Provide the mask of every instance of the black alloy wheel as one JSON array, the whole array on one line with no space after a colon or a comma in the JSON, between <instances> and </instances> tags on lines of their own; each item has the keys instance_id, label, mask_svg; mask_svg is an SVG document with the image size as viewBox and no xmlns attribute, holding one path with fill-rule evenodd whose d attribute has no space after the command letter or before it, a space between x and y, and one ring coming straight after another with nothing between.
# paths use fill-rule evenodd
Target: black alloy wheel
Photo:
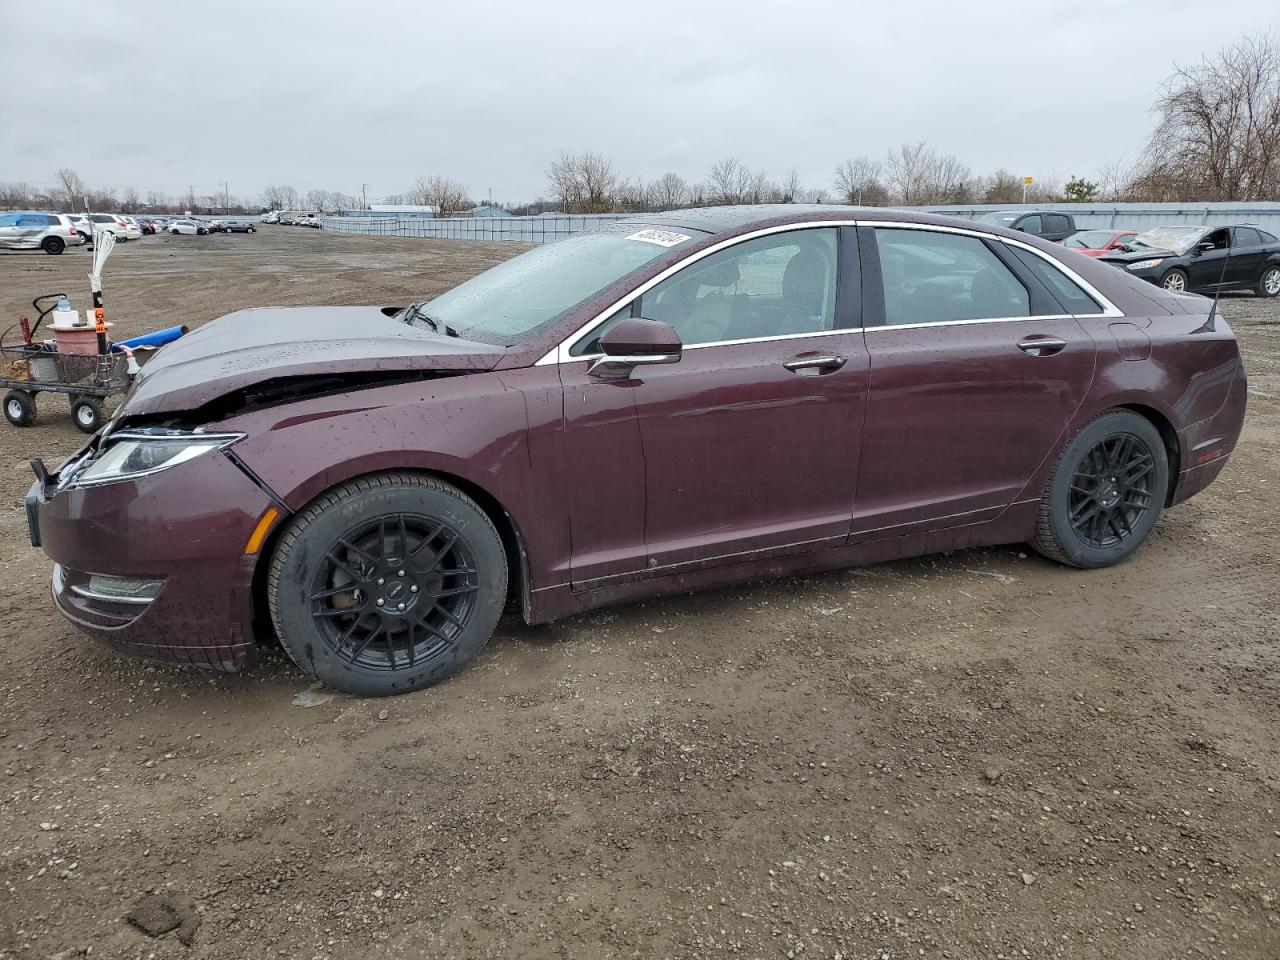
<instances>
[{"instance_id":1,"label":"black alloy wheel","mask_svg":"<svg viewBox=\"0 0 1280 960\"><path fill-rule=\"evenodd\" d=\"M317 570L311 584L311 612L317 632L335 656L357 666L378 670L394 670L424 665L453 646L472 618L479 588L475 558L458 532L446 521L420 515L399 513L364 522L337 538Z\"/></svg>"},{"instance_id":2,"label":"black alloy wheel","mask_svg":"<svg viewBox=\"0 0 1280 960\"><path fill-rule=\"evenodd\" d=\"M1119 434L1106 438L1094 446L1078 464L1070 485L1070 526L1085 544L1097 548L1111 547L1123 541L1141 527L1143 516L1153 505L1152 483L1156 457L1142 439L1130 434Z\"/></svg>"},{"instance_id":3,"label":"black alloy wheel","mask_svg":"<svg viewBox=\"0 0 1280 960\"><path fill-rule=\"evenodd\" d=\"M1069 565L1084 568L1099 568L1119 563L1135 552L1152 532L1164 506L1171 481L1170 462L1164 439L1152 421L1135 411L1122 408L1106 411L1085 424L1064 447L1042 492L1033 548L1047 557Z\"/></svg>"},{"instance_id":4,"label":"black alloy wheel","mask_svg":"<svg viewBox=\"0 0 1280 960\"><path fill-rule=\"evenodd\" d=\"M320 495L287 523L271 551L266 598L281 645L303 671L337 689L357 695L385 696L418 690L443 680L474 658L490 639L507 599L508 555L490 516L467 494L434 476L410 472L395 472L359 478Z\"/></svg>"}]
</instances>

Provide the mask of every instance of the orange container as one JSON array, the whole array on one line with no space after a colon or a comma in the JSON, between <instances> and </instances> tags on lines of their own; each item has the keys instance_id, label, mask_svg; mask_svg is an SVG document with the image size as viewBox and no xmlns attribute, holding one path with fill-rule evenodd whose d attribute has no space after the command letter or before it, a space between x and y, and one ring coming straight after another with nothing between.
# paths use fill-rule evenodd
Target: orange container
<instances>
[{"instance_id":1,"label":"orange container","mask_svg":"<svg viewBox=\"0 0 1280 960\"><path fill-rule=\"evenodd\" d=\"M54 327L54 339L58 353L84 355L96 355L98 351L97 344L97 334L94 326L88 325L83 327L72 329Z\"/></svg>"}]
</instances>

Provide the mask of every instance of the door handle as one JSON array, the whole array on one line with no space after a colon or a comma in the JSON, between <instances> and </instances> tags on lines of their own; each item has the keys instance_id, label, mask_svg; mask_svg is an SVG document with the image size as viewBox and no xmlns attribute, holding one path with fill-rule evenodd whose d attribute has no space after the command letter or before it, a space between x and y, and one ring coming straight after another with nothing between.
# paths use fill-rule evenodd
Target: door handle
<instances>
[{"instance_id":1,"label":"door handle","mask_svg":"<svg viewBox=\"0 0 1280 960\"><path fill-rule=\"evenodd\" d=\"M1056 354L1066 347L1067 342L1063 339L1057 337L1037 335L1025 338L1017 343L1018 348L1033 357L1044 357Z\"/></svg>"},{"instance_id":2,"label":"door handle","mask_svg":"<svg viewBox=\"0 0 1280 960\"><path fill-rule=\"evenodd\" d=\"M847 363L847 358L840 356L821 356L817 357L801 357L786 362L782 365L789 371L796 372L812 369L817 369L820 373L833 372L841 368Z\"/></svg>"}]
</instances>

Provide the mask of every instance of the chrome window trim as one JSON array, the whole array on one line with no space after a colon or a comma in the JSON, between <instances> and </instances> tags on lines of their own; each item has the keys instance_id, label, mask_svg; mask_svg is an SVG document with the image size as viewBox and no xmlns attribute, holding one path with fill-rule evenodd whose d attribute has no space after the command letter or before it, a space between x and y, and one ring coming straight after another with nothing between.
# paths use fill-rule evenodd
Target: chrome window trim
<instances>
[{"instance_id":1,"label":"chrome window trim","mask_svg":"<svg viewBox=\"0 0 1280 960\"><path fill-rule=\"evenodd\" d=\"M571 346L626 305L669 277L709 255L758 237L796 230L839 227L859 227L909 229L956 234L1018 246L1043 259L1052 267L1058 269L1103 306L1100 313L1021 316L935 321L912 324L848 327L814 332L720 341L684 346L685 350L851 333L981 323L1067 319L1075 317L1125 317L1124 313L1090 283L1066 265L1031 245L1013 238L1000 237L980 230L944 225L898 221L861 221L849 219L798 222L772 226L729 238L704 248L674 264L603 309L536 361L534 367L599 359L603 354L569 355Z\"/></svg>"},{"instance_id":2,"label":"chrome window trim","mask_svg":"<svg viewBox=\"0 0 1280 960\"><path fill-rule=\"evenodd\" d=\"M536 361L534 366L548 365L597 359L604 354L573 356L569 354L571 346L610 317L617 311L672 275L716 252L756 238L790 231L857 225L855 220L796 222L764 228L722 240L692 254L667 268L604 309ZM767 339L774 340L816 335L812 334L789 334L763 338L749 338L745 340L721 341L684 346L686 350L702 347L745 343ZM849 333L859 328L841 328L818 333Z\"/></svg>"}]
</instances>

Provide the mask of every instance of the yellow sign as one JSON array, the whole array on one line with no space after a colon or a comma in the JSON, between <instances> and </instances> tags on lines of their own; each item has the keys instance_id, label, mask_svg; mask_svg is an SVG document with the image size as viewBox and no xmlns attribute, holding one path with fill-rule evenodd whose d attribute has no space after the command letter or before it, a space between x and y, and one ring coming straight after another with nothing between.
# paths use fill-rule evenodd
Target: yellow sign
<instances>
[{"instance_id":1,"label":"yellow sign","mask_svg":"<svg viewBox=\"0 0 1280 960\"><path fill-rule=\"evenodd\" d=\"M1028 185L1034 183L1034 178L1030 176L1025 176L1023 179L1023 183Z\"/></svg>"}]
</instances>

